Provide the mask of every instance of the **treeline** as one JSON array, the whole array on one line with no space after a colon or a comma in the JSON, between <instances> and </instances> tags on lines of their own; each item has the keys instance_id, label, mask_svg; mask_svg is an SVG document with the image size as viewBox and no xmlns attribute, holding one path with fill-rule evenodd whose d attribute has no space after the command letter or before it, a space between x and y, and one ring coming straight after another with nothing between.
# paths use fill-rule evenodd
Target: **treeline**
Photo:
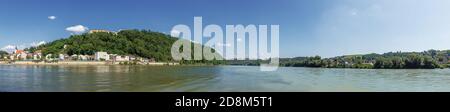
<instances>
[{"instance_id":1,"label":"treeline","mask_svg":"<svg viewBox=\"0 0 450 112\"><path fill-rule=\"evenodd\" d=\"M313 67L336 68L347 68L382 69L429 69L450 67L449 65L450 55L450 50L443 51L433 50L430 50L422 52L392 52L381 54L352 55L342 56L330 58L321 58L320 56L310 57L285 58L280 60L281 66L294 67Z\"/></svg>"},{"instance_id":2,"label":"treeline","mask_svg":"<svg viewBox=\"0 0 450 112\"><path fill-rule=\"evenodd\" d=\"M225 64L229 65L233 65L246 66L260 66L262 64L266 64L270 62L270 60L251 60L247 59L245 60L227 60L226 59Z\"/></svg>"},{"instance_id":3,"label":"treeline","mask_svg":"<svg viewBox=\"0 0 450 112\"><path fill-rule=\"evenodd\" d=\"M450 62L449 64L450 56L450 50L445 50L441 51L437 50L430 50L422 52L392 52L381 54L374 54L376 53L361 55L348 55L329 58L323 58L319 56L307 57L283 58L280 59L280 66L289 67L311 67L334 68L349 68L372 69L427 69L442 68L446 68L450 67ZM270 60L227 60L225 64L232 65L257 66L263 63L268 63Z\"/></svg>"},{"instance_id":4,"label":"treeline","mask_svg":"<svg viewBox=\"0 0 450 112\"><path fill-rule=\"evenodd\" d=\"M203 59L201 60L182 60L178 62L182 65L223 65L227 63L223 60L207 60Z\"/></svg>"}]
</instances>

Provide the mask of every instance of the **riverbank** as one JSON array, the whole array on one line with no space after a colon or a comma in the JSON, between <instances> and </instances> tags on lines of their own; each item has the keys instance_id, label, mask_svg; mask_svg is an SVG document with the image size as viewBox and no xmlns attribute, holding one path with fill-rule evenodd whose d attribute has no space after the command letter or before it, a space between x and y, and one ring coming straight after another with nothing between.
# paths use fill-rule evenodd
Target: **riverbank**
<instances>
[{"instance_id":1,"label":"riverbank","mask_svg":"<svg viewBox=\"0 0 450 112\"><path fill-rule=\"evenodd\" d=\"M40 61L42 62L28 61L16 61L14 62L0 61L0 65L3 64L3 65L7 64L12 65L121 65L124 63L116 62L96 61L64 61L52 62L48 62ZM173 65L179 65L179 63L158 62L150 62L148 63L137 63L137 65L147 65L156 66Z\"/></svg>"},{"instance_id":2,"label":"riverbank","mask_svg":"<svg viewBox=\"0 0 450 112\"><path fill-rule=\"evenodd\" d=\"M297 68L310 68L327 69L359 69L376 70L406 70L423 69L450 69L450 65L446 65L445 67L433 68L372 68L374 67L370 68L363 68L347 67L318 67L302 66L287 66L281 65L279 67ZM228 64L231 66L247 66L251 67L256 66L256 67L261 65L250 65L234 64Z\"/></svg>"}]
</instances>

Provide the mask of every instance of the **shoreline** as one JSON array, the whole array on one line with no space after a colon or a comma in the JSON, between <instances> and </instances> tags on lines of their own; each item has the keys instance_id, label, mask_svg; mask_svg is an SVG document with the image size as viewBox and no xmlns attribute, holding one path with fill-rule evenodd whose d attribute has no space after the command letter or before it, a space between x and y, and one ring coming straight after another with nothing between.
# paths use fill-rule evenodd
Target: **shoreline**
<instances>
[{"instance_id":1,"label":"shoreline","mask_svg":"<svg viewBox=\"0 0 450 112\"><path fill-rule=\"evenodd\" d=\"M18 61L10 63L5 61L0 61L0 65L128 65L126 64L120 64L120 62L115 62L97 61L67 61L49 62L51 63L42 61L41 62L27 61ZM168 66L181 65L178 63L160 62L151 62L147 63L139 63L135 65L141 65L158 66Z\"/></svg>"},{"instance_id":2,"label":"shoreline","mask_svg":"<svg viewBox=\"0 0 450 112\"><path fill-rule=\"evenodd\" d=\"M119 64L122 62L116 62L98 61L64 61L52 62L50 63L42 61L43 62L23 61L18 61L11 63L6 62L8 61L0 61L0 65L52 65L57 66L70 65L74 66L83 65L127 65L129 64ZM143 63L135 64L134 65L151 66L251 66L256 67L258 66L248 65L206 65L200 64L186 65L177 63L161 62L152 62L148 63ZM280 66L278 67L297 68L314 68L333 69L355 69L374 70L378 70L374 68L337 68L317 67L302 67L284 66ZM423 69L427 69L425 68L405 68L401 69L391 68L387 68L383 69L378 69L379 70L406 70ZM436 68L432 69L428 69L428 70L441 69L450 69L450 68ZM133 65L134 64L130 64L131 65Z\"/></svg>"},{"instance_id":3,"label":"shoreline","mask_svg":"<svg viewBox=\"0 0 450 112\"><path fill-rule=\"evenodd\" d=\"M294 68L310 68L327 69L349 69L366 70L428 70L445 69L450 69L450 67L436 68L381 68L383 69L379 68L354 68L346 67L348 68L342 67L303 67L287 66L281 66L281 65L278 67ZM244 66L255 67L259 67L259 65L228 65L231 66Z\"/></svg>"}]
</instances>

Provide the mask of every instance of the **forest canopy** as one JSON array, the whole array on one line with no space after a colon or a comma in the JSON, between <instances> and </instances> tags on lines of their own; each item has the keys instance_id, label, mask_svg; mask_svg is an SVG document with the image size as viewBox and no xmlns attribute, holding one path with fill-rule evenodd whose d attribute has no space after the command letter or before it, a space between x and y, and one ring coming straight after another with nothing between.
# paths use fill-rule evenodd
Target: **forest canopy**
<instances>
[{"instance_id":1,"label":"forest canopy","mask_svg":"<svg viewBox=\"0 0 450 112\"><path fill-rule=\"evenodd\" d=\"M137 56L145 58L153 59L164 62L167 61L173 61L171 54L171 48L173 43L179 39L169 35L157 32L146 30L123 30L117 33L113 32L105 32L87 33L79 35L73 35L68 38L56 40L47 44L42 45L37 47L32 47L25 50L32 52L36 52L34 51L40 50L44 55L49 54L66 54L71 55L75 54L80 55L93 55L97 52L106 52L110 54L126 55L130 55Z\"/></svg>"}]
</instances>

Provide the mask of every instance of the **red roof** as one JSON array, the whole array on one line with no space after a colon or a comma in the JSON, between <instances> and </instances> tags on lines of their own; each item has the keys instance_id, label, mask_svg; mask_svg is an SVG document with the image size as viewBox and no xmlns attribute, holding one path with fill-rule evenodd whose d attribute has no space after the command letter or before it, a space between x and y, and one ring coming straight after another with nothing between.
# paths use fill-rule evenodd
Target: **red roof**
<instances>
[{"instance_id":1,"label":"red roof","mask_svg":"<svg viewBox=\"0 0 450 112\"><path fill-rule=\"evenodd\" d=\"M15 54L20 54L24 52L23 50L17 50L16 49Z\"/></svg>"}]
</instances>

